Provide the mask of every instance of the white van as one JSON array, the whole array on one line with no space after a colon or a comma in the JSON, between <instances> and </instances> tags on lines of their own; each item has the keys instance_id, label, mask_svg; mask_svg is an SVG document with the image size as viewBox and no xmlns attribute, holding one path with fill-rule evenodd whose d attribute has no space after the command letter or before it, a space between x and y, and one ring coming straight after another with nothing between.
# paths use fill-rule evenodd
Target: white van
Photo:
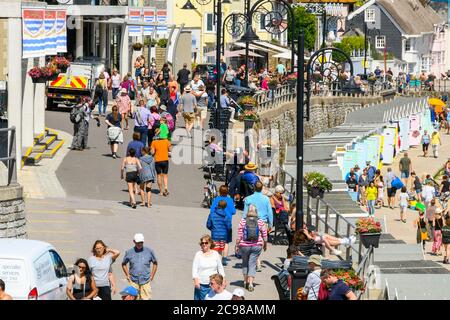
<instances>
[{"instance_id":1,"label":"white van","mask_svg":"<svg viewBox=\"0 0 450 320\"><path fill-rule=\"evenodd\" d=\"M5 283L5 291L15 299L20 300L63 300L67 299L66 288L68 273L66 268L61 258L52 245L48 243L40 241L23 239L0 239L0 277Z\"/></svg>"}]
</instances>

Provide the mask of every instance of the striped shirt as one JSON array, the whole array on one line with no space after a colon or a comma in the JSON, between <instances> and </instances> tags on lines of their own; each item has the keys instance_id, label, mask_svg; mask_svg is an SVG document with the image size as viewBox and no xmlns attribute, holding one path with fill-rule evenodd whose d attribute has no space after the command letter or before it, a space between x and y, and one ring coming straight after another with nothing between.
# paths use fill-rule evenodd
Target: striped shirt
<instances>
[{"instance_id":1,"label":"striped shirt","mask_svg":"<svg viewBox=\"0 0 450 320\"><path fill-rule=\"evenodd\" d=\"M258 241L256 242L248 242L244 240L243 239L244 230L246 226L246 219L241 219L238 229L238 235L239 245L244 247L255 246L263 246L265 240L266 242L267 240L267 230L266 225L263 220L259 219L258 220L258 224L259 232Z\"/></svg>"}]
</instances>

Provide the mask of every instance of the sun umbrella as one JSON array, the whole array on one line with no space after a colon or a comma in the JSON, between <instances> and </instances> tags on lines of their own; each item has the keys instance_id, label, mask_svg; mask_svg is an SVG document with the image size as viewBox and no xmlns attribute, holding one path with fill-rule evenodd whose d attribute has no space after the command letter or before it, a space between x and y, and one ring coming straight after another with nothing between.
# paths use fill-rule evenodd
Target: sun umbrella
<instances>
[{"instance_id":1,"label":"sun umbrella","mask_svg":"<svg viewBox=\"0 0 450 320\"><path fill-rule=\"evenodd\" d=\"M225 53L222 55L221 56L225 58L232 57L238 57L240 54L238 52L234 51L225 50ZM215 57L216 55L216 49L205 54L206 57Z\"/></svg>"},{"instance_id":2,"label":"sun umbrella","mask_svg":"<svg viewBox=\"0 0 450 320\"><path fill-rule=\"evenodd\" d=\"M434 106L435 108L435 112L440 113L446 105L441 99L435 98L430 98L428 101L429 105Z\"/></svg>"}]
</instances>

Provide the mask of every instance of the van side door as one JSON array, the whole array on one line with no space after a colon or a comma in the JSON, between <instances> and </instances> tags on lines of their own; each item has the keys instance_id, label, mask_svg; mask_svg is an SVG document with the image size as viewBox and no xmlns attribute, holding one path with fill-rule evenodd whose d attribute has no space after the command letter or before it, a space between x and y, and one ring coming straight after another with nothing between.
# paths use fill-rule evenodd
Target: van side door
<instances>
[{"instance_id":1,"label":"van side door","mask_svg":"<svg viewBox=\"0 0 450 320\"><path fill-rule=\"evenodd\" d=\"M57 279L55 274L52 260L50 256L49 251L44 251L33 263L34 270L36 274L36 281L35 286L37 290L39 300L55 300L55 290L58 286Z\"/></svg>"},{"instance_id":2,"label":"van side door","mask_svg":"<svg viewBox=\"0 0 450 320\"><path fill-rule=\"evenodd\" d=\"M59 255L55 250L48 250L51 257L54 269L54 272L57 278L56 283L57 287L55 289L55 300L66 300L67 298L66 289L68 277L67 270L65 265L62 259Z\"/></svg>"}]
</instances>

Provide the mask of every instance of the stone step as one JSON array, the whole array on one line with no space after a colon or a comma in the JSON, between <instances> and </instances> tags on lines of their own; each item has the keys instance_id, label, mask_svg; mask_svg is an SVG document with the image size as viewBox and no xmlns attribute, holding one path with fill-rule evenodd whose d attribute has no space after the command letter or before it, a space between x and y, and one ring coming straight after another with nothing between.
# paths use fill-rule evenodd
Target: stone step
<instances>
[{"instance_id":1,"label":"stone step","mask_svg":"<svg viewBox=\"0 0 450 320\"><path fill-rule=\"evenodd\" d=\"M64 143L64 140L55 140L52 144L42 155L43 158L53 158L57 151L61 148Z\"/></svg>"},{"instance_id":2,"label":"stone step","mask_svg":"<svg viewBox=\"0 0 450 320\"><path fill-rule=\"evenodd\" d=\"M424 260L423 252L420 244L396 244L386 243L380 242L379 248L375 249L375 265L377 261L398 261L396 262L405 261L417 261Z\"/></svg>"},{"instance_id":3,"label":"stone step","mask_svg":"<svg viewBox=\"0 0 450 320\"><path fill-rule=\"evenodd\" d=\"M57 138L57 136L52 134L47 134L44 139L41 140L41 141L34 145L32 151L35 152L44 152Z\"/></svg>"}]
</instances>

